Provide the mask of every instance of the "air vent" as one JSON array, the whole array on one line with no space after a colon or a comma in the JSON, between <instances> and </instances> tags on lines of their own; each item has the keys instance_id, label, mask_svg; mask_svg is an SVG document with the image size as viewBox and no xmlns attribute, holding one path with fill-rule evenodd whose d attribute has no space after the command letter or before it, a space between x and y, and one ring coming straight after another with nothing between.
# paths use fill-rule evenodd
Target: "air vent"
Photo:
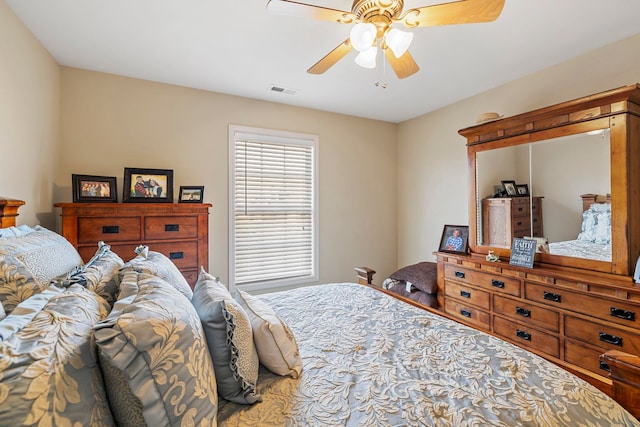
<instances>
[{"instance_id":1,"label":"air vent","mask_svg":"<svg viewBox=\"0 0 640 427\"><path fill-rule=\"evenodd\" d=\"M294 95L297 91L293 89L282 87L284 86L276 85L271 85L269 89L270 91L287 94L292 95Z\"/></svg>"}]
</instances>

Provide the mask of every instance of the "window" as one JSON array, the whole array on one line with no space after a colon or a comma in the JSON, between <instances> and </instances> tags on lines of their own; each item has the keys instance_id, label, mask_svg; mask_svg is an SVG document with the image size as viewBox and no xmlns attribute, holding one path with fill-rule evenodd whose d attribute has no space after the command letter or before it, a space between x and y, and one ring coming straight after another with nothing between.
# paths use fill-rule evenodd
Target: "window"
<instances>
[{"instance_id":1,"label":"window","mask_svg":"<svg viewBox=\"0 0 640 427\"><path fill-rule=\"evenodd\" d=\"M317 214L315 167L318 136L235 126L229 128L230 154L230 288L252 290L298 284L317 280Z\"/></svg>"}]
</instances>

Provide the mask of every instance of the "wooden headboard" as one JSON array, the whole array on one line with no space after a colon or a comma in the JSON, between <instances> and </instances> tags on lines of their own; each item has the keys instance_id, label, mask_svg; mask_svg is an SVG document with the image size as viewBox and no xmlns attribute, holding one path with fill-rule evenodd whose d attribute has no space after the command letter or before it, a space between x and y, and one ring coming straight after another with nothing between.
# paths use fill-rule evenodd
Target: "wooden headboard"
<instances>
[{"instance_id":1,"label":"wooden headboard","mask_svg":"<svg viewBox=\"0 0 640 427\"><path fill-rule=\"evenodd\" d=\"M590 194L584 194L580 196L582 198L583 206L583 211L587 211L592 204L597 203L611 203L611 194L602 195L594 194L588 193Z\"/></svg>"},{"instance_id":2,"label":"wooden headboard","mask_svg":"<svg viewBox=\"0 0 640 427\"><path fill-rule=\"evenodd\" d=\"M15 226L16 222L16 218L19 214L18 213L18 209L26 202L19 200L11 199L0 197L0 228L6 228L11 226Z\"/></svg>"}]
</instances>

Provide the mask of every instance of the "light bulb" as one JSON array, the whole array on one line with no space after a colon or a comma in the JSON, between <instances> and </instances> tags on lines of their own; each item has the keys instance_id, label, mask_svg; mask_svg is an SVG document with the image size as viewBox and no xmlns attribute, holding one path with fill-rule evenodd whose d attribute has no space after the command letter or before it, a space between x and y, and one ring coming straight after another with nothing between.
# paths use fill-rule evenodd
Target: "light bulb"
<instances>
[{"instance_id":1,"label":"light bulb","mask_svg":"<svg viewBox=\"0 0 640 427\"><path fill-rule=\"evenodd\" d=\"M385 42L387 46L391 49L394 54L395 58L400 58L407 50L413 38L413 33L409 32L402 31L395 28L390 28L392 29L388 30L385 36Z\"/></svg>"},{"instance_id":2,"label":"light bulb","mask_svg":"<svg viewBox=\"0 0 640 427\"><path fill-rule=\"evenodd\" d=\"M352 27L350 34L350 41L354 48L360 52L364 52L372 46L375 39L376 39L377 31L375 25L370 23L359 23Z\"/></svg>"},{"instance_id":3,"label":"light bulb","mask_svg":"<svg viewBox=\"0 0 640 427\"><path fill-rule=\"evenodd\" d=\"M368 49L359 53L355 59L355 62L362 67L371 69L376 67L376 59L378 50L376 46L373 46Z\"/></svg>"}]
</instances>

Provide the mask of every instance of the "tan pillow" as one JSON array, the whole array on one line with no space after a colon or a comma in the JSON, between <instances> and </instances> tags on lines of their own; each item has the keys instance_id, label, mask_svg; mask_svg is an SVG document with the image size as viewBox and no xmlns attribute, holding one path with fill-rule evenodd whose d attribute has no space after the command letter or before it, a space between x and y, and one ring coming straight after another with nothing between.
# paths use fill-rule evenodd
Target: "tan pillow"
<instances>
[{"instance_id":1,"label":"tan pillow","mask_svg":"<svg viewBox=\"0 0 640 427\"><path fill-rule=\"evenodd\" d=\"M279 375L286 375L297 379L302 371L302 361L297 343L292 332L286 323L263 301L243 291L238 290L236 298L247 314L250 320L253 332L253 336L260 363L272 372Z\"/></svg>"}]
</instances>

